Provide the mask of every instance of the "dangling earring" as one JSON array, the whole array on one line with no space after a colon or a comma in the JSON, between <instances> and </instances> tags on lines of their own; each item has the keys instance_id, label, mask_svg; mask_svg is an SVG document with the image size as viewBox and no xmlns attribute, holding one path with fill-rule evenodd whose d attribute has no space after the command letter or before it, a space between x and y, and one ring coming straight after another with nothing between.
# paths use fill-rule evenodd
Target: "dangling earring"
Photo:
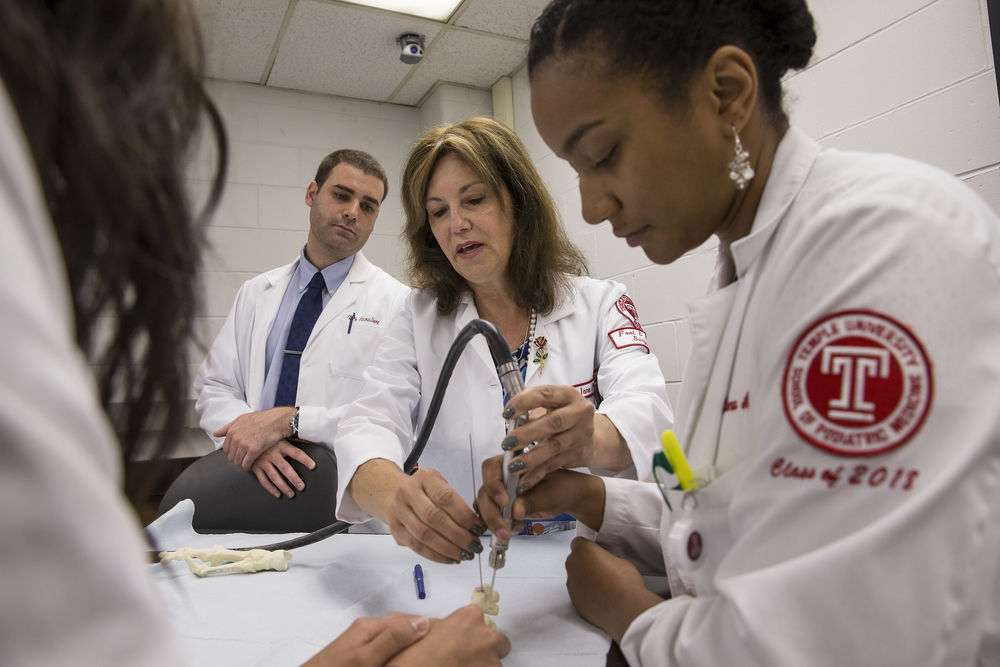
<instances>
[{"instance_id":1,"label":"dangling earring","mask_svg":"<svg viewBox=\"0 0 1000 667\"><path fill-rule=\"evenodd\" d=\"M734 126L732 126L734 137L734 159L728 163L730 177L734 182L736 188L741 191L745 189L750 180L754 178L755 172L749 161L749 154L744 148Z\"/></svg>"}]
</instances>

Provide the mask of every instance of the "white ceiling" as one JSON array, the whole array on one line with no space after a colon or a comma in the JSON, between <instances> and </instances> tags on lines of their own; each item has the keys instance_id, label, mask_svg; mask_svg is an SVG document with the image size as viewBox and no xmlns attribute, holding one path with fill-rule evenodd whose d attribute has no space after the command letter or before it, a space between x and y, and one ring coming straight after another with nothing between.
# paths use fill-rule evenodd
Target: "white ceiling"
<instances>
[{"instance_id":1,"label":"white ceiling","mask_svg":"<svg viewBox=\"0 0 1000 667\"><path fill-rule=\"evenodd\" d=\"M193 0L204 37L208 77L418 107L440 81L488 90L500 77L514 73L525 61L531 24L549 0L464 0L446 23L330 0ZM425 56L417 65L401 63L396 38L407 32L425 36Z\"/></svg>"}]
</instances>

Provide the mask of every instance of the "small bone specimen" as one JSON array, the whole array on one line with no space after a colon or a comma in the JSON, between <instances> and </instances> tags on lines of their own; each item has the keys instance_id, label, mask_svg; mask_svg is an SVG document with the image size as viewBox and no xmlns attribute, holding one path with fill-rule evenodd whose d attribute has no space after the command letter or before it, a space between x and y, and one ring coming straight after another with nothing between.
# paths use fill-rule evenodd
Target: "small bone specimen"
<instances>
[{"instance_id":1,"label":"small bone specimen","mask_svg":"<svg viewBox=\"0 0 1000 667\"><path fill-rule=\"evenodd\" d=\"M477 605L483 612L483 617L485 624L494 629L496 628L496 623L488 616L494 616L498 614L499 609L498 605L499 593L493 590L489 584L484 584L480 587L476 587L471 597L471 603Z\"/></svg>"},{"instance_id":2,"label":"small bone specimen","mask_svg":"<svg viewBox=\"0 0 1000 667\"><path fill-rule=\"evenodd\" d=\"M292 554L285 550L271 551L260 549L241 551L226 549L218 544L209 549L183 548L174 551L160 552L160 563L164 564L170 561L185 561L191 572L200 577L238 573L250 573L267 570L286 571Z\"/></svg>"}]
</instances>

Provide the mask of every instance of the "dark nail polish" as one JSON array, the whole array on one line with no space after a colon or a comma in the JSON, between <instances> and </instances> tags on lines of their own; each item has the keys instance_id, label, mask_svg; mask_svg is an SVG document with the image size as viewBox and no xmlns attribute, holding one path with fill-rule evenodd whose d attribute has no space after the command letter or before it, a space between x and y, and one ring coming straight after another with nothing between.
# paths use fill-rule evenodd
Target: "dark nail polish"
<instances>
[{"instance_id":1,"label":"dark nail polish","mask_svg":"<svg viewBox=\"0 0 1000 667\"><path fill-rule=\"evenodd\" d=\"M504 451L509 450L515 448L518 444L518 440L516 436L509 436L501 442L501 446Z\"/></svg>"},{"instance_id":2,"label":"dark nail polish","mask_svg":"<svg viewBox=\"0 0 1000 667\"><path fill-rule=\"evenodd\" d=\"M451 558L447 558L446 561L447 564L455 564L459 563L459 561Z\"/></svg>"},{"instance_id":3,"label":"dark nail polish","mask_svg":"<svg viewBox=\"0 0 1000 667\"><path fill-rule=\"evenodd\" d=\"M510 419L515 414L515 410L513 406L508 404L505 408L502 414L505 419Z\"/></svg>"},{"instance_id":4,"label":"dark nail polish","mask_svg":"<svg viewBox=\"0 0 1000 667\"><path fill-rule=\"evenodd\" d=\"M508 465L508 473L514 473L518 472L522 470L526 467L526 462L522 459L516 459Z\"/></svg>"},{"instance_id":5,"label":"dark nail polish","mask_svg":"<svg viewBox=\"0 0 1000 667\"><path fill-rule=\"evenodd\" d=\"M472 541L467 548L470 551L477 553L482 553L483 549L482 545L478 539Z\"/></svg>"},{"instance_id":6,"label":"dark nail polish","mask_svg":"<svg viewBox=\"0 0 1000 667\"><path fill-rule=\"evenodd\" d=\"M517 488L516 492L518 496L522 496L525 495L530 488L528 484L522 484Z\"/></svg>"},{"instance_id":7,"label":"dark nail polish","mask_svg":"<svg viewBox=\"0 0 1000 667\"><path fill-rule=\"evenodd\" d=\"M471 552L465 550L461 550L460 556L461 560L465 560L466 561L471 560L475 557L474 556Z\"/></svg>"},{"instance_id":8,"label":"dark nail polish","mask_svg":"<svg viewBox=\"0 0 1000 667\"><path fill-rule=\"evenodd\" d=\"M480 537L485 534L485 529L481 526L477 524L473 524L473 526L469 529L472 534L478 537Z\"/></svg>"}]
</instances>

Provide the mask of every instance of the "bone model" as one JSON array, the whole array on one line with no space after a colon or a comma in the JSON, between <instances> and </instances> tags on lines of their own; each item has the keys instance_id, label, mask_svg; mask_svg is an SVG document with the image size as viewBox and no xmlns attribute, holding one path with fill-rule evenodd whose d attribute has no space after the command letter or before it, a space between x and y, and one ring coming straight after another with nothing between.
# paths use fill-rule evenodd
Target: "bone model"
<instances>
[{"instance_id":1,"label":"bone model","mask_svg":"<svg viewBox=\"0 0 1000 667\"><path fill-rule=\"evenodd\" d=\"M499 610L498 605L499 593L493 590L489 584L485 584L475 588L471 598L471 603L476 605L482 610L484 622L490 627L496 629L495 621L488 616L496 616Z\"/></svg>"},{"instance_id":2,"label":"bone model","mask_svg":"<svg viewBox=\"0 0 1000 667\"><path fill-rule=\"evenodd\" d=\"M191 572L200 577L238 573L251 573L267 570L286 571L292 555L289 551L284 550L270 551L262 549L252 549L248 551L238 551L224 548L220 545L214 545L211 549L182 548L175 551L160 552L160 563L165 564L171 561L185 561Z\"/></svg>"}]
</instances>

